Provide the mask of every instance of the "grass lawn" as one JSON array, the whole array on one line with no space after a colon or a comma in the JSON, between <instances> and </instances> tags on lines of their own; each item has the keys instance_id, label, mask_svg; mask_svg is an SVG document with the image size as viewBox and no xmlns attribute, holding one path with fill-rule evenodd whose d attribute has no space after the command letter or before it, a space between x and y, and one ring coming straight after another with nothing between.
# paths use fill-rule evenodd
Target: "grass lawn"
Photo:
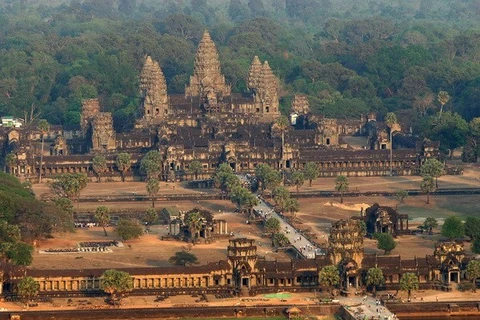
<instances>
[{"instance_id":1,"label":"grass lawn","mask_svg":"<svg viewBox=\"0 0 480 320\"><path fill-rule=\"evenodd\" d=\"M418 200L422 198L413 199L413 197L407 200L405 204L399 205L399 210L400 212L409 214L409 218L412 219L429 217L433 217L443 219L452 216L457 216L462 219L472 216L480 217L480 195L452 195L450 196L439 196L431 197L431 201L430 205L427 205Z\"/></svg>"}]
</instances>

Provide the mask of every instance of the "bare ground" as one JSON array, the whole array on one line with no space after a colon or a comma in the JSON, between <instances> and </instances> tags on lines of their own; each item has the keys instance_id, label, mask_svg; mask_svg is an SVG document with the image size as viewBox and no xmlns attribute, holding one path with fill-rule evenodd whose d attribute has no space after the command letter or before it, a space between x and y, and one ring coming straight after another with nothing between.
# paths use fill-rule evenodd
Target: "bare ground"
<instances>
[{"instance_id":1,"label":"bare ground","mask_svg":"<svg viewBox=\"0 0 480 320\"><path fill-rule=\"evenodd\" d=\"M227 259L228 239L222 239L210 244L197 244L190 247L187 242L161 240L161 235L167 235L168 231L166 226L153 226L149 234L145 234L138 239L128 241L123 248L113 247L113 253L99 253L51 254L40 254L39 250L51 248L65 248L76 247L78 242L91 241L118 240L111 228L107 228L109 236L105 237L101 227L78 229L72 234L61 234L52 239L38 241L33 263L29 268L38 269L63 269L145 267L171 266L168 260L176 252L191 248L192 252L197 256L201 264ZM243 215L233 213L233 206L225 200L224 204L204 202L192 204L182 203L170 204L186 210L192 209L194 204L203 208L207 208L215 212L215 218L227 220L229 231L234 232L234 237L246 237L255 239L258 247L258 254L269 260L277 259L282 260L288 259L287 253L273 253L268 239L260 238L262 232L260 226L245 223L246 219Z\"/></svg>"}]
</instances>

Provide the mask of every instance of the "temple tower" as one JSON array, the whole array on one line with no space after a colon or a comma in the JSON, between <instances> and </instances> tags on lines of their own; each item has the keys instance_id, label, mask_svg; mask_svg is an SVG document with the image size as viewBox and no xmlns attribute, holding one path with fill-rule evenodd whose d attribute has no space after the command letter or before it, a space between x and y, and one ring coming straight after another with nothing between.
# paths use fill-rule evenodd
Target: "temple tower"
<instances>
[{"instance_id":1,"label":"temple tower","mask_svg":"<svg viewBox=\"0 0 480 320\"><path fill-rule=\"evenodd\" d=\"M95 98L96 99L86 99L82 101L81 127L81 129L84 135L86 135L90 128L91 123L93 119L100 111L99 100Z\"/></svg>"},{"instance_id":2,"label":"temple tower","mask_svg":"<svg viewBox=\"0 0 480 320\"><path fill-rule=\"evenodd\" d=\"M306 95L299 94L295 94L292 102L290 116L290 123L293 125L297 125L297 121L299 118L300 122L299 125L301 125L305 126L306 119L306 115L310 112L310 108L308 99Z\"/></svg>"},{"instance_id":3,"label":"temple tower","mask_svg":"<svg viewBox=\"0 0 480 320\"><path fill-rule=\"evenodd\" d=\"M110 152L116 150L116 137L115 132L113 126L113 121L111 113L107 112L100 112L93 118L92 125L92 152Z\"/></svg>"},{"instance_id":4,"label":"temple tower","mask_svg":"<svg viewBox=\"0 0 480 320\"><path fill-rule=\"evenodd\" d=\"M255 266L257 259L257 248L255 245L255 240L243 238L229 240L229 245L227 249L228 253L228 259L232 267L234 276L235 285L240 292L246 293L251 287L256 285L256 277L254 276Z\"/></svg>"},{"instance_id":5,"label":"temple tower","mask_svg":"<svg viewBox=\"0 0 480 320\"><path fill-rule=\"evenodd\" d=\"M166 81L158 62L152 60L150 56L147 56L145 63L140 76L140 84L141 102L143 114L143 119L147 122L163 119L168 113L168 99Z\"/></svg>"},{"instance_id":6,"label":"temple tower","mask_svg":"<svg viewBox=\"0 0 480 320\"><path fill-rule=\"evenodd\" d=\"M306 95L300 94L295 94L293 99L291 108L291 112L300 115L305 115L309 113L310 113L310 108L308 99Z\"/></svg>"},{"instance_id":7,"label":"temple tower","mask_svg":"<svg viewBox=\"0 0 480 320\"><path fill-rule=\"evenodd\" d=\"M250 67L247 82L248 89L249 89L255 92L258 89L262 70L262 65L258 57L259 56L255 56Z\"/></svg>"},{"instance_id":8,"label":"temple tower","mask_svg":"<svg viewBox=\"0 0 480 320\"><path fill-rule=\"evenodd\" d=\"M278 116L280 114L279 110L278 89L278 81L271 69L267 61L265 61L262 66L258 84L258 88L255 92L255 102L260 113L274 116Z\"/></svg>"},{"instance_id":9,"label":"temple tower","mask_svg":"<svg viewBox=\"0 0 480 320\"><path fill-rule=\"evenodd\" d=\"M353 260L360 267L364 254L363 242L364 232L362 229L360 220L349 219L347 220L340 220L332 224L331 232L330 233L327 251L333 264L336 265L345 260Z\"/></svg>"},{"instance_id":10,"label":"temple tower","mask_svg":"<svg viewBox=\"0 0 480 320\"><path fill-rule=\"evenodd\" d=\"M213 110L217 109L217 103L223 99L223 97L230 96L231 92L231 88L226 84L225 79L221 72L218 53L215 45L207 31L206 30L200 43L196 54L194 66L194 74L190 78L190 82L185 91L186 97L199 97L207 110Z\"/></svg>"}]
</instances>

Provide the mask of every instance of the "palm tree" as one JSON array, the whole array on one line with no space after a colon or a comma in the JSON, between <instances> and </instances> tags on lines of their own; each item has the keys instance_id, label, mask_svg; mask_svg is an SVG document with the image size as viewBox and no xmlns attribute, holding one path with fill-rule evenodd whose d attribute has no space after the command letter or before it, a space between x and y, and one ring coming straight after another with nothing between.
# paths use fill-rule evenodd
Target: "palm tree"
<instances>
[{"instance_id":1,"label":"palm tree","mask_svg":"<svg viewBox=\"0 0 480 320\"><path fill-rule=\"evenodd\" d=\"M196 242L195 241L198 237L198 233L199 233L202 227L203 222L201 214L198 212L192 212L186 217L185 221L188 227L190 234L192 238L192 242Z\"/></svg>"},{"instance_id":2,"label":"palm tree","mask_svg":"<svg viewBox=\"0 0 480 320\"><path fill-rule=\"evenodd\" d=\"M299 187L303 185L305 181L305 175L302 173L304 172L296 171L298 172L294 172L291 177L291 181L296 187L297 199L298 197L299 191Z\"/></svg>"},{"instance_id":3,"label":"palm tree","mask_svg":"<svg viewBox=\"0 0 480 320\"><path fill-rule=\"evenodd\" d=\"M156 179L151 178L151 179L148 180L146 188L147 192L151 198L152 202L152 207L155 208L155 198L158 194L160 189L159 181Z\"/></svg>"},{"instance_id":4,"label":"palm tree","mask_svg":"<svg viewBox=\"0 0 480 320\"><path fill-rule=\"evenodd\" d=\"M299 211L299 204L297 199L294 199L290 198L285 202L284 209L285 211L290 213L292 216L292 218L295 218L295 213Z\"/></svg>"},{"instance_id":5,"label":"palm tree","mask_svg":"<svg viewBox=\"0 0 480 320\"><path fill-rule=\"evenodd\" d=\"M41 119L38 124L37 127L40 131L41 133L41 153L40 158L39 177L39 183L41 183L42 179L42 172L43 160L44 144L44 140L46 133L48 133L50 126L46 119Z\"/></svg>"},{"instance_id":6,"label":"palm tree","mask_svg":"<svg viewBox=\"0 0 480 320\"><path fill-rule=\"evenodd\" d=\"M92 166L94 171L97 175L97 182L100 182L101 180L101 175L102 173L107 171L107 163L106 158L102 155L96 155L92 160Z\"/></svg>"},{"instance_id":7,"label":"palm tree","mask_svg":"<svg viewBox=\"0 0 480 320\"><path fill-rule=\"evenodd\" d=\"M203 166L201 162L197 160L195 160L190 163L188 170L192 175L194 175L196 181L198 179L198 175L202 173L203 171Z\"/></svg>"},{"instance_id":8,"label":"palm tree","mask_svg":"<svg viewBox=\"0 0 480 320\"><path fill-rule=\"evenodd\" d=\"M435 183L433 177L426 175L425 177L424 175L421 185L421 191L427 194L427 199L426 203L429 204L430 194L430 193L435 191L436 187L435 188Z\"/></svg>"},{"instance_id":9,"label":"palm tree","mask_svg":"<svg viewBox=\"0 0 480 320\"><path fill-rule=\"evenodd\" d=\"M118 169L121 173L122 182L126 181L125 180L125 176L124 178L125 172L129 170L131 166L131 158L130 154L126 153L122 152L124 153L119 153L116 158L116 165Z\"/></svg>"},{"instance_id":10,"label":"palm tree","mask_svg":"<svg viewBox=\"0 0 480 320\"><path fill-rule=\"evenodd\" d=\"M109 236L108 235L105 228L109 222L110 221L109 208L104 206L100 206L96 208L95 217L95 218L99 225L103 227L103 229L105 236Z\"/></svg>"},{"instance_id":11,"label":"palm tree","mask_svg":"<svg viewBox=\"0 0 480 320\"><path fill-rule=\"evenodd\" d=\"M335 184L335 190L341 193L341 203L343 203L343 195L345 191L348 191L349 185L349 183L347 177L343 175L340 175L336 177Z\"/></svg>"},{"instance_id":12,"label":"palm tree","mask_svg":"<svg viewBox=\"0 0 480 320\"><path fill-rule=\"evenodd\" d=\"M437 99L441 106L440 112L440 116L441 116L443 112L443 108L446 103L450 100L450 98L449 94L445 91L440 91L438 94Z\"/></svg>"},{"instance_id":13,"label":"palm tree","mask_svg":"<svg viewBox=\"0 0 480 320\"><path fill-rule=\"evenodd\" d=\"M377 267L372 268L368 269L366 279L366 285L368 286L372 286L372 291L374 295L375 295L377 287L383 284L384 282L384 278L382 269Z\"/></svg>"},{"instance_id":14,"label":"palm tree","mask_svg":"<svg viewBox=\"0 0 480 320\"><path fill-rule=\"evenodd\" d=\"M24 299L25 299L27 308L28 310L30 300L34 297L38 295L39 289L39 282L35 281L33 277L23 277L25 278L21 279L17 286L18 294L18 295Z\"/></svg>"},{"instance_id":15,"label":"palm tree","mask_svg":"<svg viewBox=\"0 0 480 320\"><path fill-rule=\"evenodd\" d=\"M394 175L393 174L393 136L394 128L398 122L396 115L392 112L388 112L390 113L387 113L385 122L388 127L389 127L390 143L390 176Z\"/></svg>"}]
</instances>

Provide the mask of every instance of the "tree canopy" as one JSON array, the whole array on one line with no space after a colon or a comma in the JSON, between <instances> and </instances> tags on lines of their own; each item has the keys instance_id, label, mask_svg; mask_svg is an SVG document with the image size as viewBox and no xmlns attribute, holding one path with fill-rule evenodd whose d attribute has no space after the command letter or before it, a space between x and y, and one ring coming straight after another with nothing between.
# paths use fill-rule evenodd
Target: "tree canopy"
<instances>
[{"instance_id":1,"label":"tree canopy","mask_svg":"<svg viewBox=\"0 0 480 320\"><path fill-rule=\"evenodd\" d=\"M129 240L139 238L143 233L143 228L138 222L134 220L127 219L121 218L123 219L120 219L115 229L115 233L123 240Z\"/></svg>"},{"instance_id":2,"label":"tree canopy","mask_svg":"<svg viewBox=\"0 0 480 320\"><path fill-rule=\"evenodd\" d=\"M169 258L169 262L175 265L180 266L184 266L189 265L198 264L198 258L193 254L189 252L183 251L179 251L181 252L176 252L175 255Z\"/></svg>"},{"instance_id":3,"label":"tree canopy","mask_svg":"<svg viewBox=\"0 0 480 320\"><path fill-rule=\"evenodd\" d=\"M411 291L416 290L418 290L419 286L418 276L413 273L404 273L401 278L400 281L400 289L404 291L407 291L408 297L408 301L410 301Z\"/></svg>"},{"instance_id":4,"label":"tree canopy","mask_svg":"<svg viewBox=\"0 0 480 320\"><path fill-rule=\"evenodd\" d=\"M327 287L331 295L333 295L332 291L334 286L338 285L340 282L340 276L339 271L337 267L333 265L329 266L327 266L322 268L319 273L319 282L321 286Z\"/></svg>"},{"instance_id":5,"label":"tree canopy","mask_svg":"<svg viewBox=\"0 0 480 320\"><path fill-rule=\"evenodd\" d=\"M459 218L455 216L451 216L451 217L446 218L443 225L442 224L441 232L442 236L443 236L451 240L462 238L465 234L465 228L463 223Z\"/></svg>"},{"instance_id":6,"label":"tree canopy","mask_svg":"<svg viewBox=\"0 0 480 320\"><path fill-rule=\"evenodd\" d=\"M101 277L100 286L103 291L109 294L113 300L117 299L124 294L133 290L133 279L130 274L126 272L113 269L111 269L104 272Z\"/></svg>"},{"instance_id":7,"label":"tree canopy","mask_svg":"<svg viewBox=\"0 0 480 320\"><path fill-rule=\"evenodd\" d=\"M374 237L377 241L377 248L385 251L385 254L389 254L396 246L396 244L393 238L390 234L386 233L376 233L375 232Z\"/></svg>"}]
</instances>

